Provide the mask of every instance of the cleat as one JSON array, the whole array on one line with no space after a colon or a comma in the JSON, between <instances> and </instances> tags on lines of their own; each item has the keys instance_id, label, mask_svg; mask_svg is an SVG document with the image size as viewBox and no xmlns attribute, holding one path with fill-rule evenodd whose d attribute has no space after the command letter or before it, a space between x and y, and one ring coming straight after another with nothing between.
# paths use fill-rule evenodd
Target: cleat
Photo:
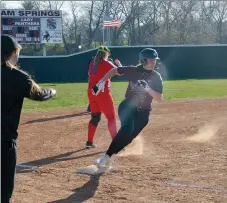
<instances>
[{"instance_id":1,"label":"cleat","mask_svg":"<svg viewBox=\"0 0 227 203\"><path fill-rule=\"evenodd\" d=\"M92 142L87 141L85 147L85 148L89 149L90 148L95 148L97 146Z\"/></svg>"},{"instance_id":2,"label":"cleat","mask_svg":"<svg viewBox=\"0 0 227 203\"><path fill-rule=\"evenodd\" d=\"M99 168L106 167L110 167L112 165L112 161L111 157L107 156L109 155L105 155L101 157L95 161L94 165L95 165Z\"/></svg>"}]
</instances>

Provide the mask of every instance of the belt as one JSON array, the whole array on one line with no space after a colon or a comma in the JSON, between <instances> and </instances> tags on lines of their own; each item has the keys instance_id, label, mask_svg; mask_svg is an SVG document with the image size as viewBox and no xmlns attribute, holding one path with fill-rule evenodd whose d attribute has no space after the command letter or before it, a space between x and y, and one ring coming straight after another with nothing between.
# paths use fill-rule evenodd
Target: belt
<instances>
[{"instance_id":1,"label":"belt","mask_svg":"<svg viewBox=\"0 0 227 203\"><path fill-rule=\"evenodd\" d=\"M151 108L147 108L137 107L136 110L139 111L151 111Z\"/></svg>"},{"instance_id":2,"label":"belt","mask_svg":"<svg viewBox=\"0 0 227 203\"><path fill-rule=\"evenodd\" d=\"M134 108L138 111L150 111L153 109L151 107L149 108L150 107L146 108L140 106L136 106L136 104L133 104L133 108ZM131 100L126 98L122 101L128 103L129 105L131 101L129 101Z\"/></svg>"}]
</instances>

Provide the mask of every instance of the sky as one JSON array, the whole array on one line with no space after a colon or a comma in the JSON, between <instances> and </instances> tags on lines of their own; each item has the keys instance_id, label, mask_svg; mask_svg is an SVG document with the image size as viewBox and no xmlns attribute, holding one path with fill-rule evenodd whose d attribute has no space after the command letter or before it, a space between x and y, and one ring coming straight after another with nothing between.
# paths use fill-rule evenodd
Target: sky
<instances>
[{"instance_id":1,"label":"sky","mask_svg":"<svg viewBox=\"0 0 227 203\"><path fill-rule=\"evenodd\" d=\"M7 9L16 9L21 8L21 1L3 1L5 0L1 1L5 4L6 4ZM70 10L69 2L67 0L63 5L61 9L61 10L65 11ZM86 3L89 1L80 1L78 3ZM72 17L70 15L70 13L68 17Z\"/></svg>"},{"instance_id":2,"label":"sky","mask_svg":"<svg viewBox=\"0 0 227 203\"><path fill-rule=\"evenodd\" d=\"M12 9L16 9L21 7L21 1L1 1L4 2L6 4L7 8ZM63 5L62 10L68 10L69 9L68 2L65 2Z\"/></svg>"}]
</instances>

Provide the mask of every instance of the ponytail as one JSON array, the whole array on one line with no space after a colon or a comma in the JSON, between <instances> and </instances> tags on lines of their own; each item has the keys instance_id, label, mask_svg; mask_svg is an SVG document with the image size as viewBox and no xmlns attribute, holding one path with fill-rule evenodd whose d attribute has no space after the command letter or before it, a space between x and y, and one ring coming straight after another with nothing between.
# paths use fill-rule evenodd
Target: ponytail
<instances>
[{"instance_id":1,"label":"ponytail","mask_svg":"<svg viewBox=\"0 0 227 203\"><path fill-rule=\"evenodd\" d=\"M94 59L94 63L96 67L97 66L101 63L103 59L106 55L106 53L104 52L98 51Z\"/></svg>"}]
</instances>

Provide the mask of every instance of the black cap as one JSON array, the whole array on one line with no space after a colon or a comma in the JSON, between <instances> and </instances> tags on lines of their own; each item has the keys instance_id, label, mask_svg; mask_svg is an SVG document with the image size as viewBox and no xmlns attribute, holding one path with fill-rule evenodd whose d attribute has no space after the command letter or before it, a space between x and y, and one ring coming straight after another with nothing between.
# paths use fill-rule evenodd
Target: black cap
<instances>
[{"instance_id":1,"label":"black cap","mask_svg":"<svg viewBox=\"0 0 227 203\"><path fill-rule=\"evenodd\" d=\"M20 49L22 48L21 46L16 40L13 36L7 35L2 35L1 38L1 56L5 56L7 57L11 55L14 50L18 48Z\"/></svg>"}]
</instances>

